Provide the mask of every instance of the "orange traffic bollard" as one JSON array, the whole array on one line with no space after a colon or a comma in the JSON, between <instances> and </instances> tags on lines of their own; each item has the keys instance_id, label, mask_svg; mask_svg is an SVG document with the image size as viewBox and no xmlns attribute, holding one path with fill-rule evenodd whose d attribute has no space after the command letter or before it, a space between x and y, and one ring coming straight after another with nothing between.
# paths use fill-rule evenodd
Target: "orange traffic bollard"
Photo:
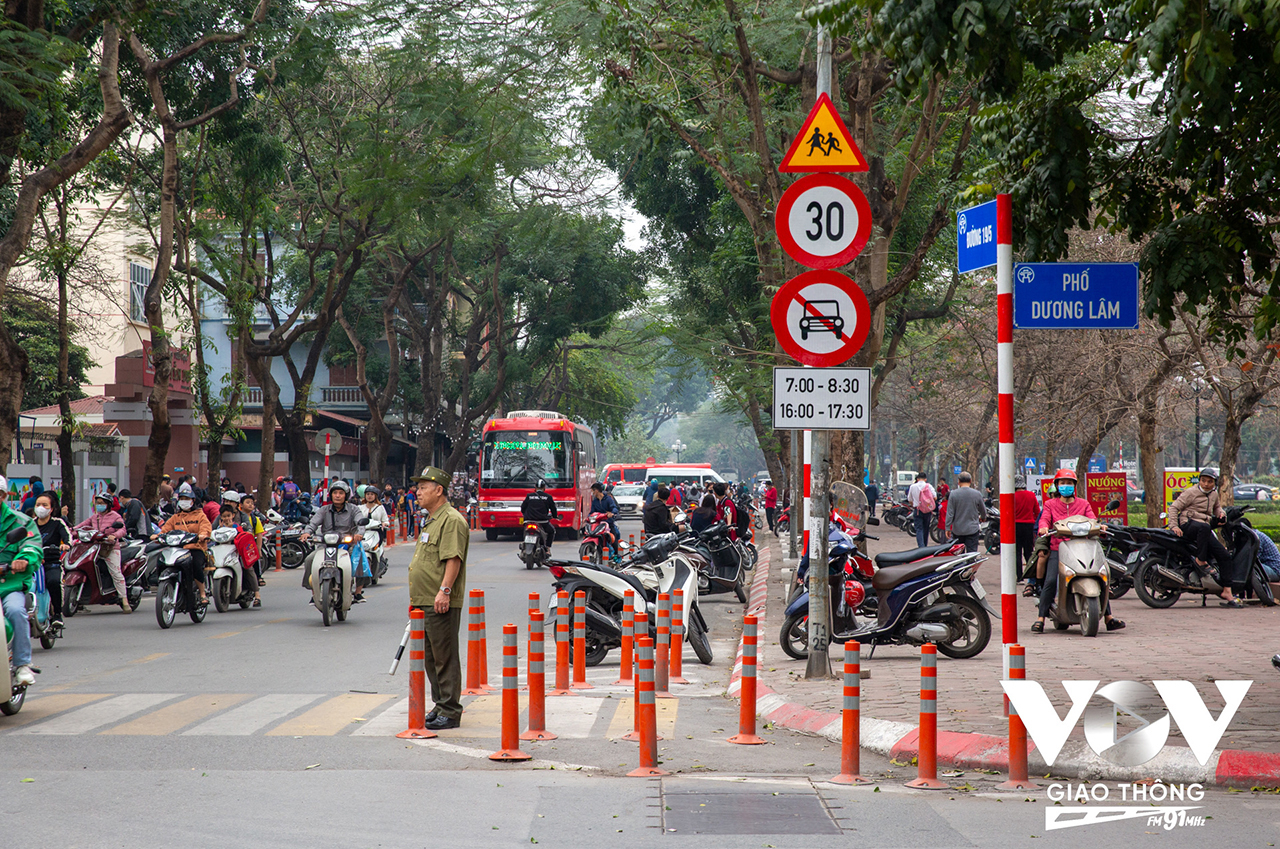
<instances>
[{"instance_id":1,"label":"orange traffic bollard","mask_svg":"<svg viewBox=\"0 0 1280 849\"><path fill-rule=\"evenodd\" d=\"M627 774L632 777L649 777L670 774L658 767L657 752L656 707L654 692L654 661L653 640L647 636L637 639L639 662L639 670L634 708L635 721L639 730L639 767Z\"/></svg>"},{"instance_id":2,"label":"orange traffic bollard","mask_svg":"<svg viewBox=\"0 0 1280 849\"><path fill-rule=\"evenodd\" d=\"M520 735L520 740L545 740L556 739L557 735L545 730L545 648L544 615L540 609L529 609L529 644L527 664L527 681L529 694L528 705L528 729Z\"/></svg>"},{"instance_id":3,"label":"orange traffic bollard","mask_svg":"<svg viewBox=\"0 0 1280 849\"><path fill-rule=\"evenodd\" d=\"M282 529L278 524L275 531L275 543L274 547L275 551L275 563L274 565L275 571L282 571Z\"/></svg>"},{"instance_id":4,"label":"orange traffic bollard","mask_svg":"<svg viewBox=\"0 0 1280 849\"><path fill-rule=\"evenodd\" d=\"M660 698L675 698L669 691L670 627L671 604L670 595L666 593L658 593L658 603L656 632L657 638L655 664L655 697Z\"/></svg>"},{"instance_id":5,"label":"orange traffic bollard","mask_svg":"<svg viewBox=\"0 0 1280 849\"><path fill-rule=\"evenodd\" d=\"M841 773L830 779L831 783L850 785L870 783L870 780L860 775L860 644L850 639L844 645L841 768Z\"/></svg>"},{"instance_id":6,"label":"orange traffic bollard","mask_svg":"<svg viewBox=\"0 0 1280 849\"><path fill-rule=\"evenodd\" d=\"M684 590L676 587L673 594L673 612L671 624L671 639L669 677L669 683L682 684L690 683L682 675L682 665L684 622Z\"/></svg>"},{"instance_id":7,"label":"orange traffic bollard","mask_svg":"<svg viewBox=\"0 0 1280 849\"><path fill-rule=\"evenodd\" d=\"M386 545L389 547L395 545L395 529L396 531L395 522L388 522L386 530L387 530Z\"/></svg>"},{"instance_id":8,"label":"orange traffic bollard","mask_svg":"<svg viewBox=\"0 0 1280 849\"><path fill-rule=\"evenodd\" d=\"M570 671L569 597L566 591L559 591L557 595L556 634L556 656L555 687L548 695L555 696L575 695L570 686Z\"/></svg>"},{"instance_id":9,"label":"orange traffic bollard","mask_svg":"<svg viewBox=\"0 0 1280 849\"><path fill-rule=\"evenodd\" d=\"M1014 705L1010 701L1008 714L1009 726L1009 780L996 786L996 790L1021 791L1037 789L1039 785L1029 780L1028 753L1028 737L1026 729ZM1009 645L1009 680L1022 680L1026 678L1025 661L1025 647L1017 644Z\"/></svg>"},{"instance_id":10,"label":"orange traffic bollard","mask_svg":"<svg viewBox=\"0 0 1280 849\"><path fill-rule=\"evenodd\" d=\"M937 779L937 679L936 675L937 651L935 644L927 643L921 647L921 661L920 718L917 761L918 765L918 778L905 786L917 789L935 790L948 789L947 785Z\"/></svg>"},{"instance_id":11,"label":"orange traffic bollard","mask_svg":"<svg viewBox=\"0 0 1280 849\"><path fill-rule=\"evenodd\" d=\"M594 689L593 685L586 681L586 607L585 592L578 591L574 593L573 656L573 679L571 685L571 689Z\"/></svg>"},{"instance_id":12,"label":"orange traffic bollard","mask_svg":"<svg viewBox=\"0 0 1280 849\"><path fill-rule=\"evenodd\" d=\"M620 739L627 741L638 741L640 737L640 715L634 706L639 702L639 690L640 686L638 641L643 637L648 638L647 614L642 610L634 610L634 633L633 644L636 648L633 652L633 684L634 688L633 705L633 730ZM644 605L643 598L640 605Z\"/></svg>"},{"instance_id":13,"label":"orange traffic bollard","mask_svg":"<svg viewBox=\"0 0 1280 849\"><path fill-rule=\"evenodd\" d=\"M400 738L423 739L435 738L437 735L425 727L426 706L425 637L425 611L419 608L411 608L409 612L410 616L410 646L409 650L410 662L408 728L395 736Z\"/></svg>"},{"instance_id":14,"label":"orange traffic bollard","mask_svg":"<svg viewBox=\"0 0 1280 849\"><path fill-rule=\"evenodd\" d=\"M474 589L468 592L468 634L466 684L462 695L484 695L487 691L482 686L480 677L481 651L479 635L483 627L481 616L482 590Z\"/></svg>"},{"instance_id":15,"label":"orange traffic bollard","mask_svg":"<svg viewBox=\"0 0 1280 849\"><path fill-rule=\"evenodd\" d=\"M503 628L503 656L500 737L501 750L488 756L490 760L514 762L530 760L532 756L519 749L520 732L519 727L517 626L507 623Z\"/></svg>"},{"instance_id":16,"label":"orange traffic bollard","mask_svg":"<svg viewBox=\"0 0 1280 849\"><path fill-rule=\"evenodd\" d=\"M632 680L632 665L634 630L634 593L631 589L624 592L624 602L622 616L622 631L620 655L620 676L615 685L629 685Z\"/></svg>"},{"instance_id":17,"label":"orange traffic bollard","mask_svg":"<svg viewBox=\"0 0 1280 849\"><path fill-rule=\"evenodd\" d=\"M483 590L476 590L479 602L479 618L480 626L478 635L479 645L479 684L486 692L491 692L494 688L490 686L488 679L487 646L487 630L485 600Z\"/></svg>"},{"instance_id":18,"label":"orange traffic bollard","mask_svg":"<svg viewBox=\"0 0 1280 849\"><path fill-rule=\"evenodd\" d=\"M749 614L744 616L743 639L742 672L740 680L740 710L739 733L728 738L728 742L746 745L764 744L766 741L756 735L757 669L758 618Z\"/></svg>"}]
</instances>

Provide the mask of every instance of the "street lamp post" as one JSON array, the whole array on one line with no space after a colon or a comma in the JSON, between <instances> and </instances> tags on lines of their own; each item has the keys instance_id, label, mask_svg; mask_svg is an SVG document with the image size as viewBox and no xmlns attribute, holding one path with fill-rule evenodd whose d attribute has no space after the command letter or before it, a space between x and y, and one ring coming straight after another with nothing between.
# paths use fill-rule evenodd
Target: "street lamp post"
<instances>
[{"instance_id":1,"label":"street lamp post","mask_svg":"<svg viewBox=\"0 0 1280 849\"><path fill-rule=\"evenodd\" d=\"M676 454L676 463L680 463L680 453L689 447L681 441L677 439L670 447Z\"/></svg>"},{"instance_id":2,"label":"street lamp post","mask_svg":"<svg viewBox=\"0 0 1280 849\"><path fill-rule=\"evenodd\" d=\"M1180 376L1174 379L1178 384L1184 384L1194 397L1194 417L1195 415L1193 444L1194 466L1198 472L1201 464L1201 440L1200 394L1207 384L1204 377L1205 371L1203 364L1197 361L1190 364L1192 375L1189 379Z\"/></svg>"}]
</instances>

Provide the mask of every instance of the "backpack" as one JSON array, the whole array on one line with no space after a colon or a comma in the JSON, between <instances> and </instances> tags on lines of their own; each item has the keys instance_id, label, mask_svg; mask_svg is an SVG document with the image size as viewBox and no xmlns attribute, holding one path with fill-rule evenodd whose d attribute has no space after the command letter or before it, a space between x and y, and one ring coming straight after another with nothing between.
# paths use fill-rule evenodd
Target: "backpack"
<instances>
[{"instance_id":1,"label":"backpack","mask_svg":"<svg viewBox=\"0 0 1280 849\"><path fill-rule=\"evenodd\" d=\"M300 491L296 483L287 480L282 487L282 493L284 500L291 501L297 498Z\"/></svg>"},{"instance_id":2,"label":"backpack","mask_svg":"<svg viewBox=\"0 0 1280 849\"><path fill-rule=\"evenodd\" d=\"M918 510L923 513L932 513L936 508L936 501L935 492L931 486L926 483L919 493L918 502Z\"/></svg>"}]
</instances>

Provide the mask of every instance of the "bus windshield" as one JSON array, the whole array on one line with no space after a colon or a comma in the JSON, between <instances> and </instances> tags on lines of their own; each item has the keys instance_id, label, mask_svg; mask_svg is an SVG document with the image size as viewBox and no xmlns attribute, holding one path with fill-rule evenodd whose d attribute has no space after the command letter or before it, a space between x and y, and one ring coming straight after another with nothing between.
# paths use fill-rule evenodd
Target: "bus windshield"
<instances>
[{"instance_id":1,"label":"bus windshield","mask_svg":"<svg viewBox=\"0 0 1280 849\"><path fill-rule=\"evenodd\" d=\"M539 479L545 480L547 487L571 486L570 462L571 438L563 431L499 431L486 434L483 446L482 485L497 487L534 488Z\"/></svg>"}]
</instances>

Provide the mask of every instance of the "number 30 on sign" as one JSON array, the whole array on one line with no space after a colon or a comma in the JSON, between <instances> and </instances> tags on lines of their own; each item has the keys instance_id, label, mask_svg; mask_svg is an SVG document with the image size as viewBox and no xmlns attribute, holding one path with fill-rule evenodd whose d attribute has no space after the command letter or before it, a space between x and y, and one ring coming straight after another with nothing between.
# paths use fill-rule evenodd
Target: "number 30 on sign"
<instances>
[{"instance_id":1,"label":"number 30 on sign","mask_svg":"<svg viewBox=\"0 0 1280 849\"><path fill-rule=\"evenodd\" d=\"M853 182L841 176L830 174L814 174L799 179L788 188L781 199L775 217L775 229L782 245L788 254L799 263L815 269L830 269L848 264L863 250L870 236L872 221L869 204L865 196Z\"/></svg>"}]
</instances>

